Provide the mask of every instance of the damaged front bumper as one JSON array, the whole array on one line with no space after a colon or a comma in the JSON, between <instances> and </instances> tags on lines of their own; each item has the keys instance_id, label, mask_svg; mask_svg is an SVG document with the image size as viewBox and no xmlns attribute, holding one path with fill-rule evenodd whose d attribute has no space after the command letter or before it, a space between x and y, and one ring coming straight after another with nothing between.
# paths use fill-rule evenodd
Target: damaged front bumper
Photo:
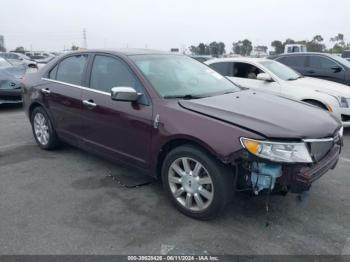
<instances>
[{"instance_id":1,"label":"damaged front bumper","mask_svg":"<svg viewBox=\"0 0 350 262\"><path fill-rule=\"evenodd\" d=\"M237 188L241 190L251 189L256 195L262 190L270 190L276 193L285 193L289 191L293 193L300 193L309 190L313 182L330 170L335 168L339 159L342 145L342 143L335 143L325 156L320 160L311 164L290 164L276 163L262 160L246 152L243 155L243 160L240 166L239 176L237 182ZM279 170L278 166L282 167Z\"/></svg>"},{"instance_id":2,"label":"damaged front bumper","mask_svg":"<svg viewBox=\"0 0 350 262\"><path fill-rule=\"evenodd\" d=\"M341 145L335 145L330 151L322 160L317 163L315 163L310 166L300 165L285 167L283 171L283 175L277 181L280 186L284 186L288 188L291 192L296 193L300 193L306 191L310 188L312 183L330 170L335 168L339 159L341 150Z\"/></svg>"}]
</instances>

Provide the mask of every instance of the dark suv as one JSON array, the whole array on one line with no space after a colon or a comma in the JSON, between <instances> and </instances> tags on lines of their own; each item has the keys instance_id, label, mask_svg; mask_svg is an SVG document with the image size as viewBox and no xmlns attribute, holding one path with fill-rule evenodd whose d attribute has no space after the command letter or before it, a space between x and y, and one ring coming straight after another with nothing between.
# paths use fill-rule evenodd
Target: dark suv
<instances>
[{"instance_id":1,"label":"dark suv","mask_svg":"<svg viewBox=\"0 0 350 262\"><path fill-rule=\"evenodd\" d=\"M342 58L346 59L346 60L350 61L350 50L345 50L342 54Z\"/></svg>"},{"instance_id":2,"label":"dark suv","mask_svg":"<svg viewBox=\"0 0 350 262\"><path fill-rule=\"evenodd\" d=\"M231 82L205 65L186 56L157 52L127 49L118 51L90 51L73 53L57 58L36 74L27 76L24 80L24 104L32 126L34 136L39 146L44 149L53 149L62 141L69 143L117 162L128 165L157 178L161 178L167 194L180 211L195 218L206 219L214 217L227 205L236 189L269 192L301 192L309 189L312 182L331 169L335 167L338 160L342 142L342 128L340 122L327 112L306 104L248 90L242 90Z\"/></svg>"},{"instance_id":3,"label":"dark suv","mask_svg":"<svg viewBox=\"0 0 350 262\"><path fill-rule=\"evenodd\" d=\"M339 56L323 53L296 53L292 54L284 54L277 56L271 57L271 58L288 66L305 76L315 77L340 83L350 85L350 62L343 58Z\"/></svg>"}]
</instances>

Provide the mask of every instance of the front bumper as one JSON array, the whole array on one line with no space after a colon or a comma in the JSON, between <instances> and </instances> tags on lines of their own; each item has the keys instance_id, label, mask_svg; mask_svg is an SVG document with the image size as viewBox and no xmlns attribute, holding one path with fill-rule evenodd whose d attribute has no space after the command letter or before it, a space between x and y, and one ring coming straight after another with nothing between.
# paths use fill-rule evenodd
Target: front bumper
<instances>
[{"instance_id":1,"label":"front bumper","mask_svg":"<svg viewBox=\"0 0 350 262\"><path fill-rule=\"evenodd\" d=\"M11 104L22 103L22 93L21 89L0 89L0 104Z\"/></svg>"},{"instance_id":2,"label":"front bumper","mask_svg":"<svg viewBox=\"0 0 350 262\"><path fill-rule=\"evenodd\" d=\"M334 169L338 162L341 150L341 145L335 145L326 156L320 161L310 166L301 165L286 167L284 169L283 175L278 179L278 183L282 186L288 188L291 192L296 193L300 193L309 189L312 183L323 175L331 169Z\"/></svg>"}]
</instances>

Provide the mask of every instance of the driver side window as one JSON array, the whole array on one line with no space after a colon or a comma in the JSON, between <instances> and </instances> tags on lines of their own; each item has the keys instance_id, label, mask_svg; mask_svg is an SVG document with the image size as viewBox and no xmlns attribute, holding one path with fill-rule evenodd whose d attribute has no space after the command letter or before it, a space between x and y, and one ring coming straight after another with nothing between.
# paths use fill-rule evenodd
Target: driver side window
<instances>
[{"instance_id":1,"label":"driver side window","mask_svg":"<svg viewBox=\"0 0 350 262\"><path fill-rule=\"evenodd\" d=\"M233 71L232 73L233 77L251 79L257 79L257 75L264 72L255 66L247 63L243 63L239 62L238 63L234 63L233 67Z\"/></svg>"},{"instance_id":2,"label":"driver side window","mask_svg":"<svg viewBox=\"0 0 350 262\"><path fill-rule=\"evenodd\" d=\"M142 104L147 104L146 93L141 83L140 82L129 68L127 64L121 60L113 57L102 55L96 55L94 59L91 72L90 83L90 88L103 92L110 93L113 87L132 87L138 92L143 94L139 101Z\"/></svg>"},{"instance_id":3,"label":"driver side window","mask_svg":"<svg viewBox=\"0 0 350 262\"><path fill-rule=\"evenodd\" d=\"M96 55L93 63L91 75L90 87L93 89L109 93L113 87L132 87L136 89L139 86L136 79L125 64L121 60L110 57L101 55Z\"/></svg>"}]
</instances>

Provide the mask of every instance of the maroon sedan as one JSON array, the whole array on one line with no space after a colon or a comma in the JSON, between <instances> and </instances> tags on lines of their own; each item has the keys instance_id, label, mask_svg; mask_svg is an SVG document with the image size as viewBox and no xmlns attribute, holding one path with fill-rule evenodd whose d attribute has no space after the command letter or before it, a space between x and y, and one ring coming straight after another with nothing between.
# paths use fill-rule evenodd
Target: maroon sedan
<instances>
[{"instance_id":1,"label":"maroon sedan","mask_svg":"<svg viewBox=\"0 0 350 262\"><path fill-rule=\"evenodd\" d=\"M236 190L250 190L257 194L261 192L301 192L309 189L313 181L337 165L342 143L342 128L340 122L327 112L306 104L279 97L241 89L205 65L187 56L149 51L128 49L117 51L107 51L95 50L73 53L57 58L36 74L27 76L23 81L24 87L23 93L25 108L31 122L34 136L39 146L44 149L53 149L62 141L98 154L111 160L137 168L142 172L161 179L170 198L179 210L189 216L202 219L212 218L222 211Z\"/></svg>"}]
</instances>

